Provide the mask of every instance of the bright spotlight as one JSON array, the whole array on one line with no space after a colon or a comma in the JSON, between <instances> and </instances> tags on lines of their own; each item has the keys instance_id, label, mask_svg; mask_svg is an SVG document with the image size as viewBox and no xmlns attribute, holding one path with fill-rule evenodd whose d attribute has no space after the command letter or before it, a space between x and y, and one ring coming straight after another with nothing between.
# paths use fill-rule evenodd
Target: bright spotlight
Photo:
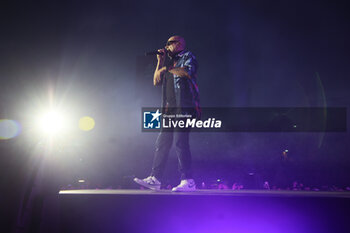
<instances>
[{"instance_id":1,"label":"bright spotlight","mask_svg":"<svg viewBox=\"0 0 350 233\"><path fill-rule=\"evenodd\" d=\"M65 126L66 122L65 119L62 113L60 113L57 111L51 111L44 114L43 114L38 118L37 125L40 131L46 134L50 134L51 135L59 133L63 131L66 125Z\"/></svg>"}]
</instances>

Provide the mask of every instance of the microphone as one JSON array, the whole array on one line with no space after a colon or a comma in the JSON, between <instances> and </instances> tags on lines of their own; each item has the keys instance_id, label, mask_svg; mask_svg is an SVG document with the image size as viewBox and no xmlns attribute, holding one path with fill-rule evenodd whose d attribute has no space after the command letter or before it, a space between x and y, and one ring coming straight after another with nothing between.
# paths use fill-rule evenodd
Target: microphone
<instances>
[{"instance_id":1,"label":"microphone","mask_svg":"<svg viewBox=\"0 0 350 233\"><path fill-rule=\"evenodd\" d=\"M147 52L146 51L145 56L156 55L163 55L165 54L157 51L149 51L151 52Z\"/></svg>"}]
</instances>

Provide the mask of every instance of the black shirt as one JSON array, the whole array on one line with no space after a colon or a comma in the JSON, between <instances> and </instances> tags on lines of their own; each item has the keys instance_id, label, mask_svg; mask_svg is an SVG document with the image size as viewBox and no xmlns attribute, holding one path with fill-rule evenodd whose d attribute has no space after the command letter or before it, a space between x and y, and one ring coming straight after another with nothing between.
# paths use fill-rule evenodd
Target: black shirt
<instances>
[{"instance_id":1,"label":"black shirt","mask_svg":"<svg viewBox=\"0 0 350 233\"><path fill-rule=\"evenodd\" d=\"M176 102L174 86L174 77L172 73L168 72L167 71L164 75L165 83L166 81L166 102L168 107L176 107ZM172 59L168 62L167 67L169 68L173 68L175 61L175 59Z\"/></svg>"},{"instance_id":2,"label":"black shirt","mask_svg":"<svg viewBox=\"0 0 350 233\"><path fill-rule=\"evenodd\" d=\"M174 86L174 80L173 76L170 72L166 72L164 77L166 81L166 96L167 106L170 107L175 107L176 105L175 93Z\"/></svg>"}]
</instances>

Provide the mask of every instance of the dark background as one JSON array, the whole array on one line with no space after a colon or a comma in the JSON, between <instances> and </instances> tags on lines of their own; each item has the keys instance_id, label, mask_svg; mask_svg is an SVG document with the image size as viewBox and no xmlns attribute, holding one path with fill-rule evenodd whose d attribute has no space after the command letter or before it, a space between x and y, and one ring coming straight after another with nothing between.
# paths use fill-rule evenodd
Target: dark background
<instances>
[{"instance_id":1,"label":"dark background","mask_svg":"<svg viewBox=\"0 0 350 233\"><path fill-rule=\"evenodd\" d=\"M146 177L150 171L156 133L142 133L140 126L141 107L152 107L160 105L160 89L152 86L152 77L156 61L154 57L143 57L144 52L162 48L170 36L180 34L186 39L188 48L196 55L199 63L198 79L202 107L348 107L350 103L349 88L349 15L345 3L317 1L251 1L115 1L111 2L61 1L8 1L0 7L0 118L16 120L22 125L22 132L16 138L0 141L1 194L9 215L14 217L20 196L30 172L40 155L45 154L42 143L32 130L35 109L48 106L50 102L64 109L73 116L72 121L78 121L80 117L87 115L95 118L96 126L91 132L75 132L48 154L53 162L51 178L57 180L61 187L76 183L79 178L85 178L91 187L133 187L130 181L133 176ZM248 173L254 173L258 185L265 179L280 187L288 186L292 181L297 180L311 186L330 185L349 186L349 133L192 133L191 140L196 183L213 181L219 178L229 183L236 182L244 183ZM164 179L167 184L176 185L179 179L176 156L172 151ZM288 149L288 161L281 160L282 152Z\"/></svg>"}]
</instances>

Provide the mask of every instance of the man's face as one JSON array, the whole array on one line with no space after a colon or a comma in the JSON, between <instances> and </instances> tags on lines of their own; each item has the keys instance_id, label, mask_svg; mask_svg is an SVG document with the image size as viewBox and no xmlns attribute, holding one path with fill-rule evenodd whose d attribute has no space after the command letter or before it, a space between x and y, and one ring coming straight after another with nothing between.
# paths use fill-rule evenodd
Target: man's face
<instances>
[{"instance_id":1,"label":"man's face","mask_svg":"<svg viewBox=\"0 0 350 233\"><path fill-rule=\"evenodd\" d=\"M175 54L183 50L184 49L182 44L182 40L180 38L174 37L170 37L172 38L169 38L166 44L165 48L168 52L171 55Z\"/></svg>"}]
</instances>

